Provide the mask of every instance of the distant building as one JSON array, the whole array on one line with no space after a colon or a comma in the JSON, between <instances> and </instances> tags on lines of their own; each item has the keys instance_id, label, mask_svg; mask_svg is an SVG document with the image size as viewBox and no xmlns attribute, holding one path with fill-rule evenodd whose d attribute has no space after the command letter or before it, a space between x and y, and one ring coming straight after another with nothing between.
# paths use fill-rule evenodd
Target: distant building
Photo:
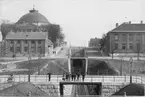
<instances>
[{"instance_id":1,"label":"distant building","mask_svg":"<svg viewBox=\"0 0 145 97\"><path fill-rule=\"evenodd\" d=\"M107 33L107 42L106 47L107 52L112 53L110 52L117 53L126 53L124 54L131 53L144 53L145 51L145 23L144 25L142 21L140 21L142 22L137 24L133 24L130 22L121 24L121 25L116 24L116 28L112 30Z\"/></svg>"},{"instance_id":2,"label":"distant building","mask_svg":"<svg viewBox=\"0 0 145 97\"><path fill-rule=\"evenodd\" d=\"M52 51L53 47L53 43L47 38L49 37L48 33L44 27L50 24L46 17L41 14L36 10L33 7L33 9L29 11L30 12L26 14L21 17L18 21L18 22L11 24L5 24L5 23L1 25L2 35L2 39L4 42L4 52L3 50L4 56L14 56L12 55L21 56L27 56L29 55L34 56L38 56L40 54L44 56L45 56L49 55Z\"/></svg>"},{"instance_id":3,"label":"distant building","mask_svg":"<svg viewBox=\"0 0 145 97\"><path fill-rule=\"evenodd\" d=\"M91 38L89 42L89 47L98 47L99 45L100 39L98 38Z\"/></svg>"}]
</instances>

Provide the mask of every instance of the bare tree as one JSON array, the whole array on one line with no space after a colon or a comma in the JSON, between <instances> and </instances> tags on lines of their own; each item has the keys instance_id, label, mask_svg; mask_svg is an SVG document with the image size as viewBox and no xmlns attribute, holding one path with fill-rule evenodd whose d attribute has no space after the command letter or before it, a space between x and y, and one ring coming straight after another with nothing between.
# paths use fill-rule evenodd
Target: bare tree
<instances>
[{"instance_id":1,"label":"bare tree","mask_svg":"<svg viewBox=\"0 0 145 97\"><path fill-rule=\"evenodd\" d=\"M105 34L103 34L102 37L99 42L100 42L99 45L100 43L100 48L99 46L100 50L104 51L105 48L107 35Z\"/></svg>"}]
</instances>

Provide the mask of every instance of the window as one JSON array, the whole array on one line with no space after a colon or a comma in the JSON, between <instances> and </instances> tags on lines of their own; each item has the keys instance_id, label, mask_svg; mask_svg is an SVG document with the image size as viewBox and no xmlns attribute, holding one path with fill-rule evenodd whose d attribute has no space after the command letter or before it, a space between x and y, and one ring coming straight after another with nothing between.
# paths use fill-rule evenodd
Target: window
<instances>
[{"instance_id":1,"label":"window","mask_svg":"<svg viewBox=\"0 0 145 97\"><path fill-rule=\"evenodd\" d=\"M140 43L137 43L136 45L138 53L139 51L140 53L141 47Z\"/></svg>"},{"instance_id":2,"label":"window","mask_svg":"<svg viewBox=\"0 0 145 97\"><path fill-rule=\"evenodd\" d=\"M41 53L42 53L42 48L40 47L38 47L38 52Z\"/></svg>"},{"instance_id":3,"label":"window","mask_svg":"<svg viewBox=\"0 0 145 97\"><path fill-rule=\"evenodd\" d=\"M10 42L10 46L13 46L14 42L13 40L8 41Z\"/></svg>"},{"instance_id":4,"label":"window","mask_svg":"<svg viewBox=\"0 0 145 97\"><path fill-rule=\"evenodd\" d=\"M24 52L28 52L28 47L24 47Z\"/></svg>"},{"instance_id":5,"label":"window","mask_svg":"<svg viewBox=\"0 0 145 97\"><path fill-rule=\"evenodd\" d=\"M118 49L118 44L116 43L115 42L114 47L115 50Z\"/></svg>"},{"instance_id":6,"label":"window","mask_svg":"<svg viewBox=\"0 0 145 97\"><path fill-rule=\"evenodd\" d=\"M138 34L136 36L136 41L140 41L141 40L141 36L142 35Z\"/></svg>"},{"instance_id":7,"label":"window","mask_svg":"<svg viewBox=\"0 0 145 97\"><path fill-rule=\"evenodd\" d=\"M25 44L29 43L27 42L29 41L25 40Z\"/></svg>"},{"instance_id":8,"label":"window","mask_svg":"<svg viewBox=\"0 0 145 97\"><path fill-rule=\"evenodd\" d=\"M133 34L129 34L129 41L133 41Z\"/></svg>"},{"instance_id":9,"label":"window","mask_svg":"<svg viewBox=\"0 0 145 97\"><path fill-rule=\"evenodd\" d=\"M20 53L21 49L20 51L20 47L17 47L16 50L17 53Z\"/></svg>"},{"instance_id":10,"label":"window","mask_svg":"<svg viewBox=\"0 0 145 97\"><path fill-rule=\"evenodd\" d=\"M19 41L18 39L17 44L20 44L20 40Z\"/></svg>"},{"instance_id":11,"label":"window","mask_svg":"<svg viewBox=\"0 0 145 97\"><path fill-rule=\"evenodd\" d=\"M35 47L31 47L31 52L34 53L35 51Z\"/></svg>"},{"instance_id":12,"label":"window","mask_svg":"<svg viewBox=\"0 0 145 97\"><path fill-rule=\"evenodd\" d=\"M13 46L10 47L10 52L13 52Z\"/></svg>"},{"instance_id":13,"label":"window","mask_svg":"<svg viewBox=\"0 0 145 97\"><path fill-rule=\"evenodd\" d=\"M131 49L133 49L133 44L131 43L129 43L129 49L133 50Z\"/></svg>"},{"instance_id":14,"label":"window","mask_svg":"<svg viewBox=\"0 0 145 97\"><path fill-rule=\"evenodd\" d=\"M35 41L33 40L30 42L33 44L35 44Z\"/></svg>"},{"instance_id":15,"label":"window","mask_svg":"<svg viewBox=\"0 0 145 97\"><path fill-rule=\"evenodd\" d=\"M126 48L126 44L124 43L122 43L122 49L125 50Z\"/></svg>"},{"instance_id":16,"label":"window","mask_svg":"<svg viewBox=\"0 0 145 97\"><path fill-rule=\"evenodd\" d=\"M114 38L115 40L119 40L119 35L117 34L115 34Z\"/></svg>"},{"instance_id":17,"label":"window","mask_svg":"<svg viewBox=\"0 0 145 97\"><path fill-rule=\"evenodd\" d=\"M125 33L124 35L123 33L122 37L122 41L126 41L127 38Z\"/></svg>"},{"instance_id":18,"label":"window","mask_svg":"<svg viewBox=\"0 0 145 97\"><path fill-rule=\"evenodd\" d=\"M41 44L41 40L40 41L39 39L38 44Z\"/></svg>"}]
</instances>

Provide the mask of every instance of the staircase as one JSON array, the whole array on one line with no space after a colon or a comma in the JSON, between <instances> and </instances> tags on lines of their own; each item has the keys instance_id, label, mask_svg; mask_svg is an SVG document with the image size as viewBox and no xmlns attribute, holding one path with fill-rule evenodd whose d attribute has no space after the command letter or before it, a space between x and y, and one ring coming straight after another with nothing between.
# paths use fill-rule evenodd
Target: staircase
<instances>
[{"instance_id":1,"label":"staircase","mask_svg":"<svg viewBox=\"0 0 145 97\"><path fill-rule=\"evenodd\" d=\"M64 85L64 95L71 95L72 91L72 89L73 85Z\"/></svg>"}]
</instances>

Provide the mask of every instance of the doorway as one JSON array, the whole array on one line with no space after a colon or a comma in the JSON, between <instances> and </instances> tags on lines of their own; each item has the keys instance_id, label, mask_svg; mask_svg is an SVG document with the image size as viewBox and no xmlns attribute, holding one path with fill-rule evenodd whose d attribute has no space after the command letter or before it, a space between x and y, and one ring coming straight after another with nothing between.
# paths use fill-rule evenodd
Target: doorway
<instances>
[{"instance_id":1,"label":"doorway","mask_svg":"<svg viewBox=\"0 0 145 97\"><path fill-rule=\"evenodd\" d=\"M86 63L86 59L71 59L71 73L73 74L77 74L77 73L81 74L85 74Z\"/></svg>"}]
</instances>

